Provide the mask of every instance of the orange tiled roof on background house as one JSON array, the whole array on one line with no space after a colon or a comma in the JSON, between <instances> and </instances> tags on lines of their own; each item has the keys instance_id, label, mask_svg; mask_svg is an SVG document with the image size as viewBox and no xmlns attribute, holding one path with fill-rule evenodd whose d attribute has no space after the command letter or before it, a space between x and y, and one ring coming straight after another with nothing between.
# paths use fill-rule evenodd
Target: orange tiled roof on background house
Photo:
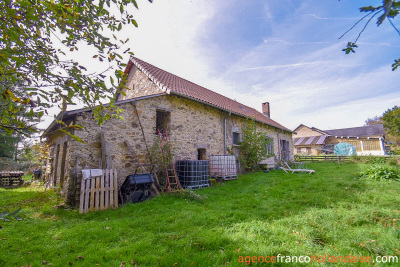
<instances>
[{"instance_id":1,"label":"orange tiled roof on background house","mask_svg":"<svg viewBox=\"0 0 400 267\"><path fill-rule=\"evenodd\" d=\"M279 128L286 131L292 132L291 130L285 127L256 110L208 89L182 78L163 70L135 57L131 57L131 58L124 73L128 74L133 65L134 65L144 73L160 88L166 93L179 95L197 101L205 103L220 109L250 118L256 118L257 121Z\"/></svg>"}]
</instances>

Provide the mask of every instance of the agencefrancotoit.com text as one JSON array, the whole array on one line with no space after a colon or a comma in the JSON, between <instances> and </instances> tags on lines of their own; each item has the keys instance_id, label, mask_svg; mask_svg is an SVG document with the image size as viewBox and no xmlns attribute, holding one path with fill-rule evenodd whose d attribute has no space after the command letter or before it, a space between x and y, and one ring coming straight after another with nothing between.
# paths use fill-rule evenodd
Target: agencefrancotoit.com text
<instances>
[{"instance_id":1,"label":"agencefrancotoit.com text","mask_svg":"<svg viewBox=\"0 0 400 267\"><path fill-rule=\"evenodd\" d=\"M254 263L376 263L398 263L398 256L377 256L373 259L371 256L353 255L348 254L343 256L332 255L328 254L321 255L299 256L287 256L279 254L275 256L239 256L238 262L247 265Z\"/></svg>"}]
</instances>

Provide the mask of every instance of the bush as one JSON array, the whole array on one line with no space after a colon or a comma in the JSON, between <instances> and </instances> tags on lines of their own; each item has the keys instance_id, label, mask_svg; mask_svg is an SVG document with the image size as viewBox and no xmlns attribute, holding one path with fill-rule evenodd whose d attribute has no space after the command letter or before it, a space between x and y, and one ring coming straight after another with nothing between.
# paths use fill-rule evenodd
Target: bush
<instances>
[{"instance_id":1,"label":"bush","mask_svg":"<svg viewBox=\"0 0 400 267\"><path fill-rule=\"evenodd\" d=\"M397 159L395 158L391 158L390 161L389 159L387 163L392 166L397 166L398 164Z\"/></svg>"},{"instance_id":2,"label":"bush","mask_svg":"<svg viewBox=\"0 0 400 267\"><path fill-rule=\"evenodd\" d=\"M27 161L18 162L13 160L9 158L0 158L0 171L22 171L26 172L30 170L29 169L34 167L37 166L37 163L35 163Z\"/></svg>"},{"instance_id":3,"label":"bush","mask_svg":"<svg viewBox=\"0 0 400 267\"><path fill-rule=\"evenodd\" d=\"M243 135L242 140L240 143L240 160L242 165L246 171L251 171L255 170L259 167L258 163L266 156L272 156L267 154L267 145L272 141L266 137L265 133L256 130L256 121L254 120L247 119L246 126L242 130Z\"/></svg>"},{"instance_id":4,"label":"bush","mask_svg":"<svg viewBox=\"0 0 400 267\"><path fill-rule=\"evenodd\" d=\"M361 178L366 178L378 181L385 180L389 180L400 181L400 169L387 166L385 166L374 165L365 171L360 173L359 176Z\"/></svg>"},{"instance_id":5,"label":"bush","mask_svg":"<svg viewBox=\"0 0 400 267\"><path fill-rule=\"evenodd\" d=\"M372 156L366 156L366 162L369 164L385 164L386 162L386 157Z\"/></svg>"}]
</instances>

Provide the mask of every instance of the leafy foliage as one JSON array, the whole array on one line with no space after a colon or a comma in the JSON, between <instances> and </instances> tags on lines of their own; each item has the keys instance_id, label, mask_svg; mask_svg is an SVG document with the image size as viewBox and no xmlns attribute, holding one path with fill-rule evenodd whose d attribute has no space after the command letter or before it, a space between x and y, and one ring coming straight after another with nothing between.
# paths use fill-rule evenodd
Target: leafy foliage
<instances>
[{"instance_id":1,"label":"leafy foliage","mask_svg":"<svg viewBox=\"0 0 400 267\"><path fill-rule=\"evenodd\" d=\"M31 132L37 132L37 128L35 126L43 115L44 114L44 110L40 108L36 108L35 104L25 97L26 91L26 86L21 79L17 79L15 83L5 86L1 81L1 75L0 78L0 133L19 135L27 135Z\"/></svg>"},{"instance_id":2,"label":"leafy foliage","mask_svg":"<svg viewBox=\"0 0 400 267\"><path fill-rule=\"evenodd\" d=\"M376 116L373 118L369 118L365 121L365 125L371 125L384 124L385 137L385 141L387 141L395 148L400 146L400 135L395 133L395 134L389 131L390 126L383 120L383 115L381 116ZM388 118L391 116L387 115L387 119L391 120L389 121L395 121ZM389 110L384 113L385 115ZM391 109L395 109L395 107Z\"/></svg>"},{"instance_id":3,"label":"leafy foliage","mask_svg":"<svg viewBox=\"0 0 400 267\"><path fill-rule=\"evenodd\" d=\"M123 46L129 39L119 40L113 33L120 31L126 25L138 26L131 13L134 7L138 8L136 0L101 0L97 1L77 0L49 1L39 0L5 0L0 2L0 84L4 89L1 93L2 99L8 103L10 108L16 103L32 107L40 107L47 108L54 105L58 105L65 111L67 104L73 104L78 100L93 108L102 100L107 98L110 102L110 106L106 108L101 105L94 110L98 122L105 117L102 112L105 108L115 112L113 116L118 117L120 110L115 107L113 95L124 85L124 77L122 55L131 52L127 49L121 53ZM94 49L93 57L101 62L106 61L117 66L114 73L114 78L110 77L111 87L106 86L103 73L88 73L85 67L65 55L67 51L77 51L79 45L87 45ZM11 112L2 114L0 127L15 130L12 123L14 119ZM17 80L21 80L28 86L18 95L14 91ZM31 129L25 121L21 121L17 129ZM106 32L111 33L113 38L107 37Z\"/></svg>"},{"instance_id":4,"label":"leafy foliage","mask_svg":"<svg viewBox=\"0 0 400 267\"><path fill-rule=\"evenodd\" d=\"M384 180L389 180L400 181L400 170L397 168L379 165L374 165L365 171L360 173L358 177L365 178L366 178L379 181Z\"/></svg>"},{"instance_id":5,"label":"leafy foliage","mask_svg":"<svg viewBox=\"0 0 400 267\"><path fill-rule=\"evenodd\" d=\"M366 163L371 164L385 164L387 160L387 158L385 157L376 156L368 155L370 156L365 156L366 162Z\"/></svg>"},{"instance_id":6,"label":"leafy foliage","mask_svg":"<svg viewBox=\"0 0 400 267\"><path fill-rule=\"evenodd\" d=\"M341 51L343 51L347 54L348 54L352 52L353 53L355 53L354 47L355 48L359 47L354 43L350 42L349 41L346 48Z\"/></svg>"},{"instance_id":7,"label":"leafy foliage","mask_svg":"<svg viewBox=\"0 0 400 267\"><path fill-rule=\"evenodd\" d=\"M383 4L380 6L368 6L359 8L360 12L367 12L368 14L364 16L359 20L348 30L338 39L340 39L350 31L358 24L365 19L369 17L363 28L359 33L355 41L353 42L348 42L346 48L342 49L346 54L355 53L354 47L355 48L359 47L356 44L358 40L372 19L382 12L384 13L377 18L377 26L381 25L386 18L390 23L397 33L400 35L399 29L395 26L391 20L397 17L400 12L400 1L388 0L382 0ZM395 63L392 64L392 71L396 70L400 65L400 57L399 59L395 59Z\"/></svg>"},{"instance_id":8,"label":"leafy foliage","mask_svg":"<svg viewBox=\"0 0 400 267\"><path fill-rule=\"evenodd\" d=\"M174 151L174 147L170 142L166 143L164 139L162 147L161 146L159 136L157 135L154 139L153 144L150 151L153 162L153 164L155 164L156 169L164 171L166 168L172 164L174 155L175 155ZM163 138L165 137L160 137Z\"/></svg>"},{"instance_id":9,"label":"leafy foliage","mask_svg":"<svg viewBox=\"0 0 400 267\"><path fill-rule=\"evenodd\" d=\"M387 111L383 113L382 117L382 121L383 121L385 126L388 130L388 133L395 136L400 136L400 109L398 106L394 106L392 109L388 109Z\"/></svg>"},{"instance_id":10,"label":"leafy foliage","mask_svg":"<svg viewBox=\"0 0 400 267\"><path fill-rule=\"evenodd\" d=\"M264 157L268 156L267 145L270 141L265 134L256 130L256 121L254 120L247 119L246 125L242 130L242 140L240 143L240 159L241 163L245 170L249 171L257 169L258 164Z\"/></svg>"}]
</instances>

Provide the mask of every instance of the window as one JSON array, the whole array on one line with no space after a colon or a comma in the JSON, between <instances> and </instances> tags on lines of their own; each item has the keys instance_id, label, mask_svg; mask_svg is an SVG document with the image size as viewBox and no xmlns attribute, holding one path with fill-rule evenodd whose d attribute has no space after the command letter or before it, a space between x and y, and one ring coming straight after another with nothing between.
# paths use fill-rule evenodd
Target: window
<instances>
[{"instance_id":1,"label":"window","mask_svg":"<svg viewBox=\"0 0 400 267\"><path fill-rule=\"evenodd\" d=\"M167 132L170 119L170 112L157 110L156 113L156 129L155 134L157 134L161 133L161 135L165 136Z\"/></svg>"},{"instance_id":2,"label":"window","mask_svg":"<svg viewBox=\"0 0 400 267\"><path fill-rule=\"evenodd\" d=\"M198 151L198 160L206 160L206 149L199 148Z\"/></svg>"},{"instance_id":3,"label":"window","mask_svg":"<svg viewBox=\"0 0 400 267\"><path fill-rule=\"evenodd\" d=\"M311 149L312 148L308 147L306 149L306 154L310 155L312 152L311 153Z\"/></svg>"},{"instance_id":4,"label":"window","mask_svg":"<svg viewBox=\"0 0 400 267\"><path fill-rule=\"evenodd\" d=\"M302 148L298 147L296 149L297 154L301 154L301 149Z\"/></svg>"},{"instance_id":5,"label":"window","mask_svg":"<svg viewBox=\"0 0 400 267\"><path fill-rule=\"evenodd\" d=\"M239 145L240 141L241 141L240 138L240 133L238 132L233 132L233 145Z\"/></svg>"},{"instance_id":6,"label":"window","mask_svg":"<svg viewBox=\"0 0 400 267\"><path fill-rule=\"evenodd\" d=\"M268 155L272 155L274 152L274 139L272 138L267 136L266 139L268 140L268 144L266 146L266 154Z\"/></svg>"}]
</instances>

